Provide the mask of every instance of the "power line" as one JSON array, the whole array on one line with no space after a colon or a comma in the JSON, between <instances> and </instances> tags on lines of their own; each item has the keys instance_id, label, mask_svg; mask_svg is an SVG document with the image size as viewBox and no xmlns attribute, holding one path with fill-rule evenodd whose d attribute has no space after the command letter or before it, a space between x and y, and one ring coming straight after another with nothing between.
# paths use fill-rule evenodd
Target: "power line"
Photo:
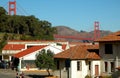
<instances>
[{"instance_id":1,"label":"power line","mask_svg":"<svg viewBox=\"0 0 120 78\"><path fill-rule=\"evenodd\" d=\"M22 13L26 13L24 14L29 15L27 11L17 2L18 7L16 8ZM19 9L19 7L20 7L20 8Z\"/></svg>"}]
</instances>

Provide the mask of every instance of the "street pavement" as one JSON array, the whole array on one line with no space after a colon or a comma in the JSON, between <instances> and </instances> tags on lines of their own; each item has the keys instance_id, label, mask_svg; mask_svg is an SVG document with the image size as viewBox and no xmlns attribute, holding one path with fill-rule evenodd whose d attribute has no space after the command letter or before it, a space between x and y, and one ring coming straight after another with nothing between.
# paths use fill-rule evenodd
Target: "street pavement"
<instances>
[{"instance_id":1,"label":"street pavement","mask_svg":"<svg viewBox=\"0 0 120 78\"><path fill-rule=\"evenodd\" d=\"M0 69L0 78L16 78L16 72L14 71L12 71L8 69Z\"/></svg>"},{"instance_id":2,"label":"street pavement","mask_svg":"<svg viewBox=\"0 0 120 78\"><path fill-rule=\"evenodd\" d=\"M44 78L49 74L45 71L25 71L23 72L25 77L23 78ZM16 78L16 71L15 70L7 69L0 69L0 78ZM52 73L51 72L51 74L52 74Z\"/></svg>"}]
</instances>

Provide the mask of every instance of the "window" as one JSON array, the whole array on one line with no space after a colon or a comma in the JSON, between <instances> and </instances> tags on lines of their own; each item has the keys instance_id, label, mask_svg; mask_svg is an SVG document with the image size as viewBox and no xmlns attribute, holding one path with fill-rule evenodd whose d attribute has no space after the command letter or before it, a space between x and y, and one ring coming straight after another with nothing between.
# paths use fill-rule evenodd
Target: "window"
<instances>
[{"instance_id":1,"label":"window","mask_svg":"<svg viewBox=\"0 0 120 78\"><path fill-rule=\"evenodd\" d=\"M89 70L91 70L91 62L89 60Z\"/></svg>"},{"instance_id":2,"label":"window","mask_svg":"<svg viewBox=\"0 0 120 78\"><path fill-rule=\"evenodd\" d=\"M109 63L111 64L111 72L114 72L114 62Z\"/></svg>"},{"instance_id":3,"label":"window","mask_svg":"<svg viewBox=\"0 0 120 78\"><path fill-rule=\"evenodd\" d=\"M105 54L113 54L113 49L112 44L105 44Z\"/></svg>"},{"instance_id":4,"label":"window","mask_svg":"<svg viewBox=\"0 0 120 78\"><path fill-rule=\"evenodd\" d=\"M59 60L56 61L57 65L57 69L60 69L59 65L59 63L60 65Z\"/></svg>"},{"instance_id":5,"label":"window","mask_svg":"<svg viewBox=\"0 0 120 78\"><path fill-rule=\"evenodd\" d=\"M70 66L70 59L66 59L65 62L65 67L69 68Z\"/></svg>"},{"instance_id":6,"label":"window","mask_svg":"<svg viewBox=\"0 0 120 78\"><path fill-rule=\"evenodd\" d=\"M109 63L105 62L105 71L106 73L108 69L106 68L108 68L108 64Z\"/></svg>"},{"instance_id":7,"label":"window","mask_svg":"<svg viewBox=\"0 0 120 78\"><path fill-rule=\"evenodd\" d=\"M80 71L82 70L82 62L78 61L77 62L77 70Z\"/></svg>"}]
</instances>

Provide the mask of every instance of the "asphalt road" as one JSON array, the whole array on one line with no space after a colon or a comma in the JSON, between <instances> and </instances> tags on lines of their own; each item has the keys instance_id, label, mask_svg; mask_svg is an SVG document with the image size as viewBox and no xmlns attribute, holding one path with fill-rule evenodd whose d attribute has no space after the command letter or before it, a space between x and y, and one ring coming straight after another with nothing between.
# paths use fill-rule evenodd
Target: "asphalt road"
<instances>
[{"instance_id":1,"label":"asphalt road","mask_svg":"<svg viewBox=\"0 0 120 78\"><path fill-rule=\"evenodd\" d=\"M14 71L12 71L8 69L0 69L0 78L16 78L16 72Z\"/></svg>"},{"instance_id":2,"label":"asphalt road","mask_svg":"<svg viewBox=\"0 0 120 78\"><path fill-rule=\"evenodd\" d=\"M25 77L26 78L44 78L49 74L47 72L43 71L25 71L23 72ZM16 78L16 71L15 70L7 69L0 69L0 78ZM52 73L51 72L51 74L52 74Z\"/></svg>"}]
</instances>

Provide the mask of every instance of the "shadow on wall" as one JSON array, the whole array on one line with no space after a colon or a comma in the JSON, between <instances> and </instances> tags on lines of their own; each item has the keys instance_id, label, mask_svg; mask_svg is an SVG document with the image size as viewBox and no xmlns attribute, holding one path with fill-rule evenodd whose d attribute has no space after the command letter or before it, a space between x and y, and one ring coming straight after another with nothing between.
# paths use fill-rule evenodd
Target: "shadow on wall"
<instances>
[{"instance_id":1,"label":"shadow on wall","mask_svg":"<svg viewBox=\"0 0 120 78\"><path fill-rule=\"evenodd\" d=\"M120 78L120 70L118 71L117 71L112 74L112 78Z\"/></svg>"}]
</instances>

